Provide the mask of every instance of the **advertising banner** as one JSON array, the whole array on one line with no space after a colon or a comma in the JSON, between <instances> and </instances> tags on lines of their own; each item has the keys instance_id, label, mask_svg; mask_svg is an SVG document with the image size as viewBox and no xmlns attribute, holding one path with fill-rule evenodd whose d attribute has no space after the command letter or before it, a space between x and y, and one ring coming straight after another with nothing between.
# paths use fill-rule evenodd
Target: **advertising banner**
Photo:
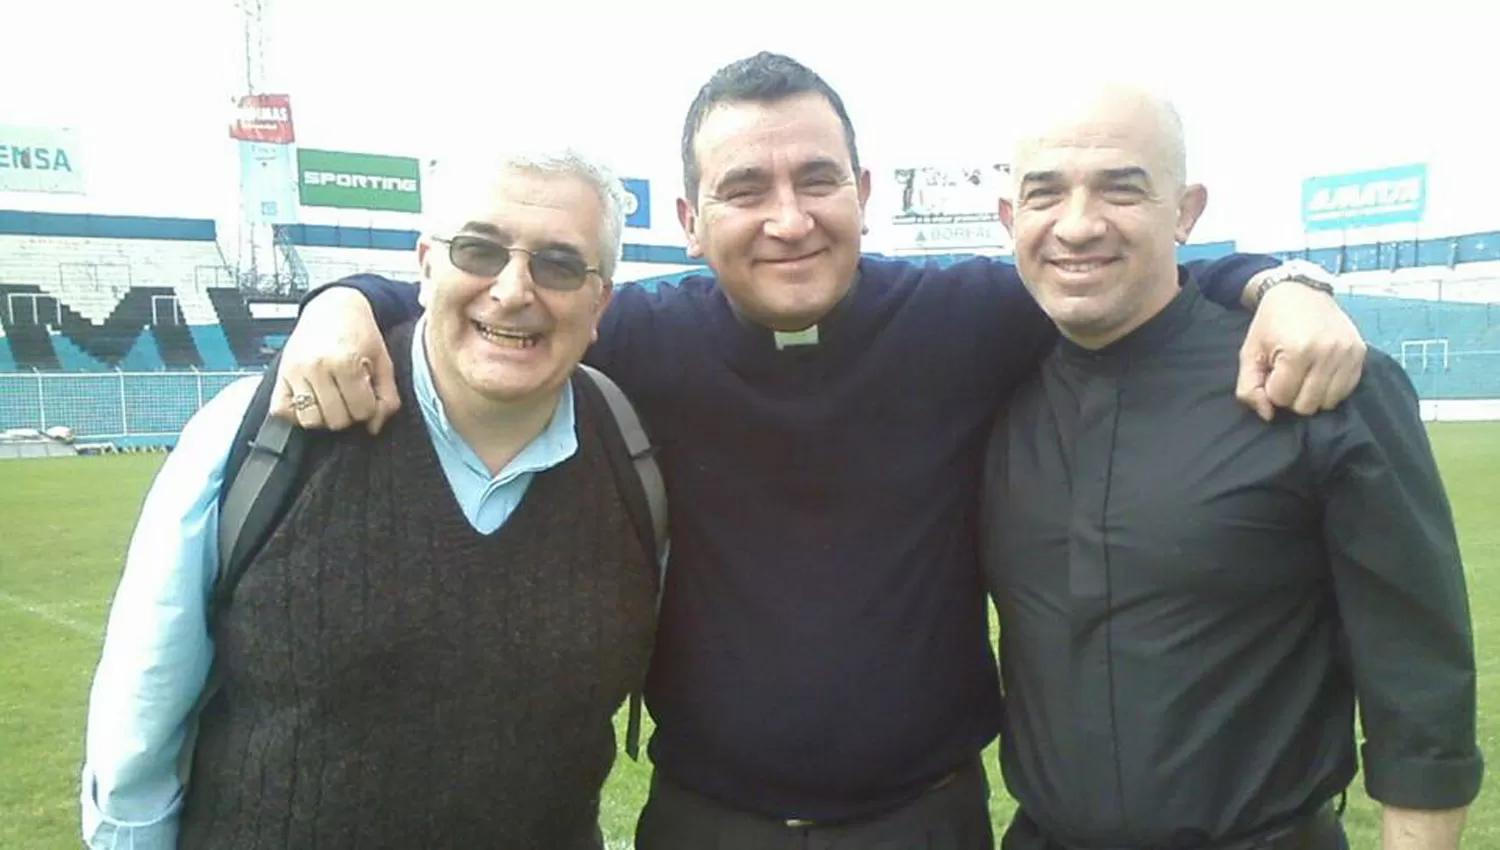
<instances>
[{"instance_id":1,"label":"advertising banner","mask_svg":"<svg viewBox=\"0 0 1500 850\"><path fill-rule=\"evenodd\" d=\"M625 210L625 227L630 228L650 229L650 200L649 181L644 179L630 178L622 178L621 181L627 193L627 206Z\"/></svg>"},{"instance_id":2,"label":"advertising banner","mask_svg":"<svg viewBox=\"0 0 1500 850\"><path fill-rule=\"evenodd\" d=\"M1302 188L1302 221L1307 231L1333 230L1421 222L1425 212L1427 181L1426 164L1409 164L1374 170L1306 178Z\"/></svg>"},{"instance_id":3,"label":"advertising banner","mask_svg":"<svg viewBox=\"0 0 1500 850\"><path fill-rule=\"evenodd\" d=\"M240 97L236 105L235 116L230 126L230 137L243 142L255 142L287 145L296 142L289 95L283 94L254 94Z\"/></svg>"},{"instance_id":4,"label":"advertising banner","mask_svg":"<svg viewBox=\"0 0 1500 850\"><path fill-rule=\"evenodd\" d=\"M900 198L899 210L891 220L892 249L899 251L937 252L975 250L1010 250L1011 239L999 220L998 203L1010 178L1010 166L1006 164L951 166L929 166L894 169L895 192Z\"/></svg>"},{"instance_id":5,"label":"advertising banner","mask_svg":"<svg viewBox=\"0 0 1500 850\"><path fill-rule=\"evenodd\" d=\"M61 194L85 194L85 188L76 133L69 128L47 128L0 125L0 192L27 192Z\"/></svg>"},{"instance_id":6,"label":"advertising banner","mask_svg":"<svg viewBox=\"0 0 1500 850\"><path fill-rule=\"evenodd\" d=\"M300 148L297 153L299 197L303 206L421 213L421 166L416 158Z\"/></svg>"}]
</instances>

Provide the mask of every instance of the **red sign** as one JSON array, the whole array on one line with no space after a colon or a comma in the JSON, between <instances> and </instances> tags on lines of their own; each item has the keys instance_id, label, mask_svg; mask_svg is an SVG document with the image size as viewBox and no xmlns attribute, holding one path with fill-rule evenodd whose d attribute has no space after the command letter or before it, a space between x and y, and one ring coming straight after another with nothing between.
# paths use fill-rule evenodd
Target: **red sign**
<instances>
[{"instance_id":1,"label":"red sign","mask_svg":"<svg viewBox=\"0 0 1500 850\"><path fill-rule=\"evenodd\" d=\"M230 134L233 139L242 141L281 144L292 144L295 138L289 95L281 94L257 94L242 96L237 103L235 118L230 127Z\"/></svg>"}]
</instances>

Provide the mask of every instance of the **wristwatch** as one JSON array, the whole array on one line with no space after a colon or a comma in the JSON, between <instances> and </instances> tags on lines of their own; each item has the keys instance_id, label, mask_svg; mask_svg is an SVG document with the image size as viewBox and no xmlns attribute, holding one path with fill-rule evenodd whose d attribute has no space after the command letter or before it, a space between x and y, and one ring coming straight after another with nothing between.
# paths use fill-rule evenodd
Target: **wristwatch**
<instances>
[{"instance_id":1,"label":"wristwatch","mask_svg":"<svg viewBox=\"0 0 1500 850\"><path fill-rule=\"evenodd\" d=\"M1265 271L1256 287L1254 303L1258 304L1267 292L1276 285L1287 282L1295 282L1332 296L1335 295L1334 277L1319 265L1303 260L1289 260L1278 267Z\"/></svg>"}]
</instances>

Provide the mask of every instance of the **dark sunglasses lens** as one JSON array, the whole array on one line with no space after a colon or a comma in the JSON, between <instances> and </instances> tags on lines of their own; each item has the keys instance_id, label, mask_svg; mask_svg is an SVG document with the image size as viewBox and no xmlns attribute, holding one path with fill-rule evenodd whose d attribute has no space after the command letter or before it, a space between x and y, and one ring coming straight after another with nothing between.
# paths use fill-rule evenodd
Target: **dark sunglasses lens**
<instances>
[{"instance_id":1,"label":"dark sunglasses lens","mask_svg":"<svg viewBox=\"0 0 1500 850\"><path fill-rule=\"evenodd\" d=\"M532 277L538 285L548 289L565 290L577 289L584 281L588 274L586 266L580 261L566 257L554 257L543 254L532 257L531 267Z\"/></svg>"},{"instance_id":2,"label":"dark sunglasses lens","mask_svg":"<svg viewBox=\"0 0 1500 850\"><path fill-rule=\"evenodd\" d=\"M505 267L510 257L510 252L506 247L489 240L472 237L459 236L453 239L450 246L450 258L454 266L469 274L486 277L498 275Z\"/></svg>"}]
</instances>

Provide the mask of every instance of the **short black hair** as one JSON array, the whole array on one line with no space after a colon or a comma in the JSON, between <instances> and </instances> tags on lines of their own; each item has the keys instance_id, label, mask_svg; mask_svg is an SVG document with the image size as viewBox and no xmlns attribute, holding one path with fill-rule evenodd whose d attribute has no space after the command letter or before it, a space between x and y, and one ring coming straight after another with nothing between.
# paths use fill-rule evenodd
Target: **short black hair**
<instances>
[{"instance_id":1,"label":"short black hair","mask_svg":"<svg viewBox=\"0 0 1500 850\"><path fill-rule=\"evenodd\" d=\"M846 138L852 166L856 177L860 169L854 128L841 98L823 78L799 62L784 55L763 51L720 68L702 87L687 112L681 143L685 196L695 207L701 177L694 146L697 133L710 110L719 104L734 102L773 103L799 95L815 93L827 100L839 118Z\"/></svg>"}]
</instances>

